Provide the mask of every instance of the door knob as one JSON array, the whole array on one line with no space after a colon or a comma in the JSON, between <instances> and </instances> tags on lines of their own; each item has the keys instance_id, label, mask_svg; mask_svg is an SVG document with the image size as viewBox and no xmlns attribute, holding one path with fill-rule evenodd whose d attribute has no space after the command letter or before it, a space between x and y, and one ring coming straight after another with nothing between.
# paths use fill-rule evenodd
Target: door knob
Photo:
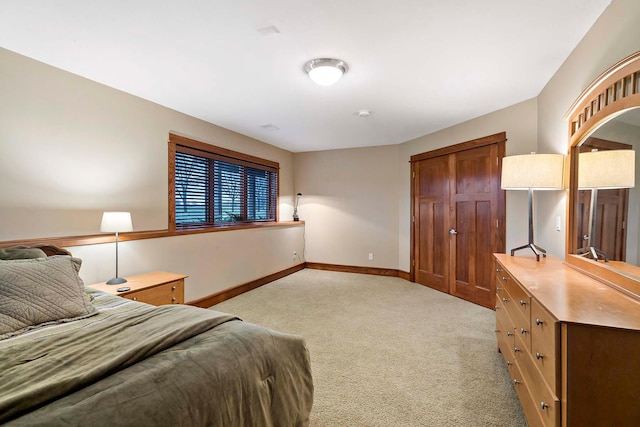
<instances>
[{"instance_id":1,"label":"door knob","mask_svg":"<svg viewBox=\"0 0 640 427\"><path fill-rule=\"evenodd\" d=\"M449 234L452 235L456 235L458 234L456 230L452 228L449 230Z\"/></svg>"}]
</instances>

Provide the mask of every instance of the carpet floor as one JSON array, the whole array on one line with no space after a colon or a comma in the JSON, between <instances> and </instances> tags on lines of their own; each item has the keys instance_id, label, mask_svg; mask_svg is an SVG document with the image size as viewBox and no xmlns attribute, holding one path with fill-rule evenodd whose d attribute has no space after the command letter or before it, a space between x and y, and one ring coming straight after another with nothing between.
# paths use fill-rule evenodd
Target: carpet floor
<instances>
[{"instance_id":1,"label":"carpet floor","mask_svg":"<svg viewBox=\"0 0 640 427\"><path fill-rule=\"evenodd\" d=\"M495 334L495 315L493 311L411 282L396 278L306 269L216 305L212 309L235 314L247 321L281 331L304 336L310 353L314 383L314 402L310 423L312 427L365 426L527 426L523 412L496 343Z\"/></svg>"}]
</instances>

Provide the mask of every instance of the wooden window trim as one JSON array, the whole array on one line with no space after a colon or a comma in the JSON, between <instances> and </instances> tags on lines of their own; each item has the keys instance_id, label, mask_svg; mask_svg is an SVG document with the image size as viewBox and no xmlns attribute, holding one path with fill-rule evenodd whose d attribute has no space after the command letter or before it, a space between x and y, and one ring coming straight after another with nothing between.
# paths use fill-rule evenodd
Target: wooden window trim
<instances>
[{"instance_id":1,"label":"wooden window trim","mask_svg":"<svg viewBox=\"0 0 640 427\"><path fill-rule=\"evenodd\" d=\"M214 230L222 230L252 228L266 224L279 224L279 196L280 192L279 163L206 143L182 136L170 133L168 143L168 209L168 231L182 233L189 231ZM213 159L226 161L252 168L264 170L278 174L275 202L275 220L235 223L231 224L211 224L176 227L175 168L176 151L184 152Z\"/></svg>"}]
</instances>

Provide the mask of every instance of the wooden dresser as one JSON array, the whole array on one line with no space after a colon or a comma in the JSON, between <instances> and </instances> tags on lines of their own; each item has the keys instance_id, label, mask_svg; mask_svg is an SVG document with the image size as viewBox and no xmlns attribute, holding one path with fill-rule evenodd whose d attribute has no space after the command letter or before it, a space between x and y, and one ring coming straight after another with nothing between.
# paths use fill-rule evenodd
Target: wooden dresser
<instances>
[{"instance_id":1,"label":"wooden dresser","mask_svg":"<svg viewBox=\"0 0 640 427\"><path fill-rule=\"evenodd\" d=\"M143 302L154 305L173 304L184 304L184 279L189 276L166 272L151 272L147 273L126 277L127 282L119 285L108 285L104 282L88 286L106 292L136 301ZM122 292L116 290L123 287L129 287L130 290Z\"/></svg>"},{"instance_id":2,"label":"wooden dresser","mask_svg":"<svg viewBox=\"0 0 640 427\"><path fill-rule=\"evenodd\" d=\"M640 303L604 284L570 267L555 257L542 258L537 263L535 257L495 254L496 268L496 329L497 341L530 426L640 426Z\"/></svg>"}]
</instances>

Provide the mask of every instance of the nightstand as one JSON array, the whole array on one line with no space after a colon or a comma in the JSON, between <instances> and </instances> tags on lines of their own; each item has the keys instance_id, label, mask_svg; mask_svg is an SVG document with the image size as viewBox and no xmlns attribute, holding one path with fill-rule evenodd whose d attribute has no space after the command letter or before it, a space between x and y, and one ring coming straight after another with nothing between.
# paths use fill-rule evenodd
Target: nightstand
<instances>
[{"instance_id":1,"label":"nightstand","mask_svg":"<svg viewBox=\"0 0 640 427\"><path fill-rule=\"evenodd\" d=\"M102 291L129 299L154 305L173 304L184 304L184 279L189 276L166 272L150 272L147 273L126 277L127 282L119 285L108 285L104 282L88 286ZM123 292L118 292L117 289L125 286L131 289Z\"/></svg>"}]
</instances>

